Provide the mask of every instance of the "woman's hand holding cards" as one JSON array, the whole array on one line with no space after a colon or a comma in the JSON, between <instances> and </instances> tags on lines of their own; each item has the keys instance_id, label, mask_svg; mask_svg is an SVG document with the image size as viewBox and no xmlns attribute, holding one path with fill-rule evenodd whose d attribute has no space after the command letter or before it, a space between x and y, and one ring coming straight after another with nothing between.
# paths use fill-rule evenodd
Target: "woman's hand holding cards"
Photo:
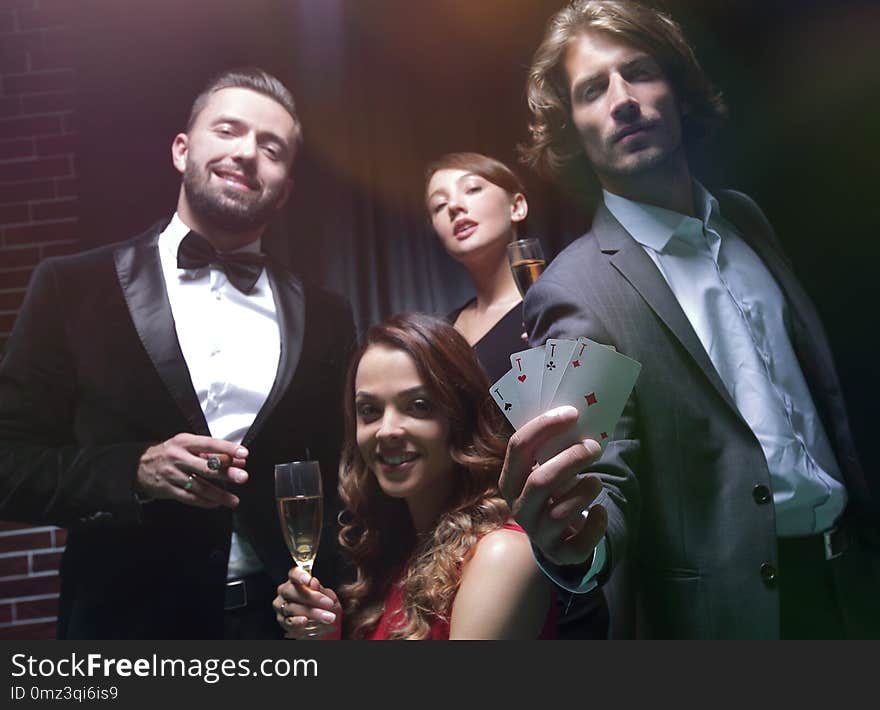
<instances>
[{"instance_id":1,"label":"woman's hand holding cards","mask_svg":"<svg viewBox=\"0 0 880 710\"><path fill-rule=\"evenodd\" d=\"M499 483L500 491L510 506L515 518L528 534L532 542L548 560L558 565L581 565L590 562L595 547L604 534L607 526L607 514L604 508L594 502L603 489L599 476L584 472L601 454L601 446L595 441L588 439L566 447L539 465L535 463L538 451L549 441L570 429L578 419L578 410L571 406L562 406L540 415L523 424L510 439ZM589 515L585 517L582 512L589 508Z\"/></svg>"}]
</instances>

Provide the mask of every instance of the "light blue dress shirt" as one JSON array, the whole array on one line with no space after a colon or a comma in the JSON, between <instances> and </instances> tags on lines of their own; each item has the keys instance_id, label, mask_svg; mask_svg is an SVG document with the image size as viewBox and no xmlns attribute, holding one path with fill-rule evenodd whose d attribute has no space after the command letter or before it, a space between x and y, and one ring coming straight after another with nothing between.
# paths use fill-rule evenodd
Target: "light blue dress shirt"
<instances>
[{"instance_id":1,"label":"light blue dress shirt","mask_svg":"<svg viewBox=\"0 0 880 710\"><path fill-rule=\"evenodd\" d=\"M760 443L768 465L776 517L776 531L778 536L804 536L829 530L845 507L847 496L833 451L817 412L786 329L788 308L784 295L762 261L721 214L717 200L694 181L694 203L699 219L604 192L605 206L642 247L664 277L693 328L741 414Z\"/></svg>"}]
</instances>

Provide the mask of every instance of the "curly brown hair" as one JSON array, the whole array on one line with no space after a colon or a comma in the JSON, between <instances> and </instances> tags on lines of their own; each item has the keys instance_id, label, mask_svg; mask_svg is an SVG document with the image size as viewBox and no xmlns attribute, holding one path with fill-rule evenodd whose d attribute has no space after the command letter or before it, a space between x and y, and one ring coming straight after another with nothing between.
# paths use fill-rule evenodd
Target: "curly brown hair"
<instances>
[{"instance_id":1,"label":"curly brown hair","mask_svg":"<svg viewBox=\"0 0 880 710\"><path fill-rule=\"evenodd\" d=\"M527 81L527 98L532 117L529 143L518 146L521 160L545 177L564 185L574 175L590 167L572 123L569 81L564 69L565 56L570 43L586 32L601 32L649 54L657 61L673 88L681 106L688 107L681 117L685 145L692 147L708 137L727 111L722 95L713 85L699 64L678 23L656 8L631 0L575 0L549 19L543 40L535 52Z\"/></svg>"},{"instance_id":2,"label":"curly brown hair","mask_svg":"<svg viewBox=\"0 0 880 710\"><path fill-rule=\"evenodd\" d=\"M348 550L357 568L356 581L339 589L345 610L345 634L351 638L369 638L384 612L384 601L393 583L400 583L404 600L403 621L393 629L391 638L428 639L433 621L448 618L460 582L462 566L479 538L503 525L510 517L509 507L498 494L497 483L507 445L499 415L489 396L489 380L466 340L445 321L427 315L401 314L371 327L348 369L345 400L346 439L340 469L340 495L346 508L340 516L340 544ZM361 357L374 344L402 351L410 355L439 413L449 421L449 452L454 465L455 485L450 502L430 533L418 539L405 502L385 495L361 454L356 439L355 378Z\"/></svg>"}]
</instances>

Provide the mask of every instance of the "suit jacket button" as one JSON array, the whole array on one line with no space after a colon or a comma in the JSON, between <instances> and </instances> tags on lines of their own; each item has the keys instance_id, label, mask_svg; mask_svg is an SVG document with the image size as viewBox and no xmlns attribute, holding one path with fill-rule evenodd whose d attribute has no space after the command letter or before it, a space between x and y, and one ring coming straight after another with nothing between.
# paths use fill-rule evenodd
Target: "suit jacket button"
<instances>
[{"instance_id":1,"label":"suit jacket button","mask_svg":"<svg viewBox=\"0 0 880 710\"><path fill-rule=\"evenodd\" d=\"M778 580L776 567L768 563L763 563L760 568L760 574L765 585L769 588L775 588Z\"/></svg>"},{"instance_id":2,"label":"suit jacket button","mask_svg":"<svg viewBox=\"0 0 880 710\"><path fill-rule=\"evenodd\" d=\"M769 488L762 484L756 484L753 489L753 497L756 503L762 505L770 502L772 498Z\"/></svg>"}]
</instances>

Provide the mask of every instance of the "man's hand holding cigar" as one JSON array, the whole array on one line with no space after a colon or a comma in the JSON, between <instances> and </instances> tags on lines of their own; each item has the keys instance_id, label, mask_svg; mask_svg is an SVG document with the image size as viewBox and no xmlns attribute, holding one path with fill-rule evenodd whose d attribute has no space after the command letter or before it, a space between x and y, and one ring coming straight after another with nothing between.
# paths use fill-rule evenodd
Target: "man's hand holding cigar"
<instances>
[{"instance_id":1,"label":"man's hand holding cigar","mask_svg":"<svg viewBox=\"0 0 880 710\"><path fill-rule=\"evenodd\" d=\"M170 439L147 449L141 457L137 474L136 489L139 496L148 499L170 499L201 508L214 508L220 506L235 508L239 502L238 497L216 484L223 482L241 484L247 481L248 475L244 469L248 452L246 448L228 441L181 432Z\"/></svg>"}]
</instances>

